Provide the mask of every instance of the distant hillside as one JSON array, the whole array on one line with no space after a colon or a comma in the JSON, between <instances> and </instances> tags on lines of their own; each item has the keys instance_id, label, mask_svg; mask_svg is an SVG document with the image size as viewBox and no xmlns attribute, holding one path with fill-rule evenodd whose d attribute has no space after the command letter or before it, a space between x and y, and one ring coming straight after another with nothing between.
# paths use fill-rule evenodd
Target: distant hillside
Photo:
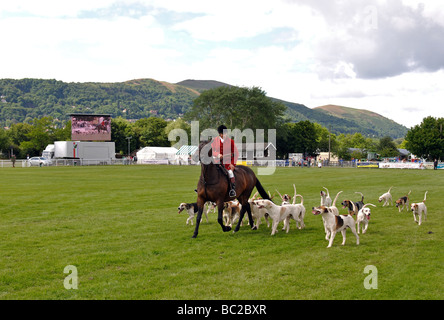
<instances>
[{"instance_id":1,"label":"distant hillside","mask_svg":"<svg viewBox=\"0 0 444 320\"><path fill-rule=\"evenodd\" d=\"M383 136L390 136L396 139L397 138L405 137L408 130L406 127L399 124L394 121L384 117L381 115L371 111L346 107L334 105L327 105L312 109L322 113L327 116L332 116L353 123L361 128L361 133L367 132L369 135L373 135L378 137Z\"/></svg>"},{"instance_id":2,"label":"distant hillside","mask_svg":"<svg viewBox=\"0 0 444 320\"><path fill-rule=\"evenodd\" d=\"M186 80L175 84L151 79L137 79L119 83L70 83L54 80L32 79L0 79L0 125L27 121L45 116L51 116L60 121L68 120L70 113L101 113L110 114L114 117L120 116L127 119L137 119L156 116L166 119L175 119L184 115L191 107L195 98L199 96L203 91L222 86L232 86L222 82L211 80ZM334 134L359 132L364 135L380 137L388 135L395 139L405 136L408 129L373 112L337 106L327 106L311 109L302 104L271 98L284 104L287 108L286 115L287 121L296 121L307 120L318 123L331 130Z\"/></svg>"},{"instance_id":3,"label":"distant hillside","mask_svg":"<svg viewBox=\"0 0 444 320\"><path fill-rule=\"evenodd\" d=\"M180 85L188 88L193 89L201 93L202 92L206 90L212 89L223 86L231 87L233 86L222 82L211 80L195 80L189 79L176 83L176 85Z\"/></svg>"},{"instance_id":4,"label":"distant hillside","mask_svg":"<svg viewBox=\"0 0 444 320\"><path fill-rule=\"evenodd\" d=\"M275 98L270 98L276 101L283 103L287 107L286 116L289 121L302 121L307 120L318 123L327 128L331 128L331 131L336 134L352 134L358 132L366 136L372 136L377 137L390 136L395 139L404 137L407 132L407 128L393 121L373 112L356 109L335 106L331 108L327 106L311 109L302 104L290 102ZM222 82L207 80L186 80L176 84L188 87L200 92L222 86L232 86Z\"/></svg>"},{"instance_id":5,"label":"distant hillside","mask_svg":"<svg viewBox=\"0 0 444 320\"><path fill-rule=\"evenodd\" d=\"M101 113L110 114L114 117L121 116L128 119L138 119L153 116L160 116L166 119L173 119L184 114L191 106L194 99L200 94L195 90L182 86L151 79L139 79L118 83L68 83L56 80L28 79L15 80L11 79L0 79L0 124L4 124L9 121L16 122L23 122L29 119L45 116L51 116L56 119L67 120L70 113Z\"/></svg>"}]
</instances>

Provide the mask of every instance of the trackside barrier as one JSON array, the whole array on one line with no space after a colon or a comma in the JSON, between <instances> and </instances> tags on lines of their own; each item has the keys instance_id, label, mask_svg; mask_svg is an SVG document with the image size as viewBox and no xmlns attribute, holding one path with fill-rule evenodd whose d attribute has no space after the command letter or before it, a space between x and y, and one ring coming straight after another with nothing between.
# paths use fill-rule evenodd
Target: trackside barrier
<instances>
[{"instance_id":1,"label":"trackside barrier","mask_svg":"<svg viewBox=\"0 0 444 320\"><path fill-rule=\"evenodd\" d=\"M414 163L408 162L366 162L344 161L322 161L322 167L353 168L369 168L392 169L434 169L433 162ZM128 159L91 160L73 159L53 159L50 166L92 166L115 165L141 165L160 164L160 161L156 162L138 163ZM288 160L253 160L243 161L243 164L248 166L271 167L281 167L305 168L309 167L306 162L303 167L299 165L289 164ZM25 159L18 159L15 163L15 167L30 167L29 162ZM9 160L0 160L0 168L9 168L13 167L13 163ZM188 165L190 163L164 160L161 164L170 165ZM439 162L437 169L444 169L444 163ZM318 168L317 163L309 165L312 168Z\"/></svg>"}]
</instances>

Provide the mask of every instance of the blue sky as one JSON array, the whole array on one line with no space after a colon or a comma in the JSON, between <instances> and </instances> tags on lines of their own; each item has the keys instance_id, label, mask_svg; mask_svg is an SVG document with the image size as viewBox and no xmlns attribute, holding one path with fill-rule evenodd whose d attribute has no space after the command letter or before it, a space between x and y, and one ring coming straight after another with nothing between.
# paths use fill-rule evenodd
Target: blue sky
<instances>
[{"instance_id":1,"label":"blue sky","mask_svg":"<svg viewBox=\"0 0 444 320\"><path fill-rule=\"evenodd\" d=\"M150 78L173 83L188 79L215 80L241 86L260 86L269 96L304 104L311 108L328 104L335 104L374 111L409 127L418 124L427 116L444 117L444 89L444 5L442 1L390 0L288 0L274 1L228 0L221 2L205 0L142 0L138 1L88 0L3 0L0 9L1 48L0 53L0 78L32 78L55 79L70 82L117 82L140 78Z\"/></svg>"}]
</instances>

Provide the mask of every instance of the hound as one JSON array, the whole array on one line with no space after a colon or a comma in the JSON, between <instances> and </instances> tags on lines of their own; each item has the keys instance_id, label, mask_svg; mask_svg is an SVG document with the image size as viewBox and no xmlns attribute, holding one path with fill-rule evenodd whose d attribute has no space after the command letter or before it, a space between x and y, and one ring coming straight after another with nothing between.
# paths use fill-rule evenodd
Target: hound
<instances>
[{"instance_id":1,"label":"hound","mask_svg":"<svg viewBox=\"0 0 444 320\"><path fill-rule=\"evenodd\" d=\"M422 219L422 213L424 213L424 220L426 220L427 216L427 208L425 204L426 198L427 193L428 191L425 192L424 200L420 203L412 203L411 206L411 210L413 213L414 221L420 225L421 225ZM419 216L419 224L416 218L416 216Z\"/></svg>"},{"instance_id":2,"label":"hound","mask_svg":"<svg viewBox=\"0 0 444 320\"><path fill-rule=\"evenodd\" d=\"M390 206L392 206L392 196L390 192L393 187L393 185L387 192L381 195L378 199L379 203L380 202L384 201L383 207L389 205L389 201L390 202Z\"/></svg>"},{"instance_id":3,"label":"hound","mask_svg":"<svg viewBox=\"0 0 444 320\"><path fill-rule=\"evenodd\" d=\"M258 206L257 201L260 201L258 200L249 200L249 202L253 219L255 222L255 226L258 230L260 225L262 217L264 217L267 223L268 228L269 226L268 214L267 209L266 209Z\"/></svg>"},{"instance_id":4,"label":"hound","mask_svg":"<svg viewBox=\"0 0 444 320\"><path fill-rule=\"evenodd\" d=\"M303 219L304 219L306 210L303 204L303 198L302 196L297 194L295 185L293 183L294 192L293 201L291 205L295 207L295 213L291 214L284 220L284 224L283 231L288 229L289 228L290 218L296 221L297 228L300 229L305 228L305 225ZM281 205L290 205L290 201L288 201L292 198L287 194L286 193L283 197L277 189L276 190L277 192L280 196L283 201L282 201ZM297 196L301 198L301 203L299 204L295 204Z\"/></svg>"},{"instance_id":5,"label":"hound","mask_svg":"<svg viewBox=\"0 0 444 320\"><path fill-rule=\"evenodd\" d=\"M206 215L211 212L216 213L217 205L215 202L207 201L205 204L207 207ZM208 223L208 219L207 217L207 221Z\"/></svg>"},{"instance_id":6,"label":"hound","mask_svg":"<svg viewBox=\"0 0 444 320\"><path fill-rule=\"evenodd\" d=\"M395 202L395 206L398 207L399 212L401 212L405 207L406 211L408 211L409 201L409 196L411 192L411 189L408 194L405 196L400 198Z\"/></svg>"},{"instance_id":7,"label":"hound","mask_svg":"<svg viewBox=\"0 0 444 320\"><path fill-rule=\"evenodd\" d=\"M279 222L284 221L289 215L293 215L293 217L298 217L297 208L292 205L284 205L280 206L275 204L269 200L257 200L257 204L260 209L265 208L272 219L273 220L272 225L272 231L271 235L274 235L276 233ZM289 222L286 227L286 232L289 233Z\"/></svg>"},{"instance_id":8,"label":"hound","mask_svg":"<svg viewBox=\"0 0 444 320\"><path fill-rule=\"evenodd\" d=\"M339 195L340 194L343 192L341 191L339 192L338 192L331 206L329 207L323 206L317 207L313 207L312 209L313 211L317 210L321 210L321 208L328 208L329 212L330 212L334 215L337 216L339 215L339 211L337 207L336 206L336 202ZM326 221L323 217L324 230L326 234L325 240L329 240L329 236L330 234L327 228L326 223Z\"/></svg>"},{"instance_id":9,"label":"hound","mask_svg":"<svg viewBox=\"0 0 444 320\"><path fill-rule=\"evenodd\" d=\"M359 192L354 192L361 195L361 201L355 202L350 201L352 200L345 200L341 203L343 206L343 208L347 208L349 212L350 216L351 215L357 214L364 204L364 196L363 194Z\"/></svg>"},{"instance_id":10,"label":"hound","mask_svg":"<svg viewBox=\"0 0 444 320\"><path fill-rule=\"evenodd\" d=\"M186 210L189 215L189 217L186 222L187 226L191 220L191 225L193 225L193 219L195 215L197 215L198 210L197 203L181 203L178 208L178 214L179 214L184 210ZM208 221L208 216L207 218L207 223ZM205 214L207 215L206 211Z\"/></svg>"},{"instance_id":11,"label":"hound","mask_svg":"<svg viewBox=\"0 0 444 320\"><path fill-rule=\"evenodd\" d=\"M236 201L232 201L226 202L224 204L223 214L223 218L225 223L225 226L229 226L232 227L232 224L236 221L234 220L239 219L242 206L237 200Z\"/></svg>"},{"instance_id":12,"label":"hound","mask_svg":"<svg viewBox=\"0 0 444 320\"><path fill-rule=\"evenodd\" d=\"M302 229L305 228L304 219L306 211L306 210L303 204L304 201L302 195L296 194L293 199L294 199L292 205L295 209L294 208L295 211L288 215L286 219L284 221L284 226L282 230L285 230L289 228L290 219L292 219L296 221L296 225L298 229ZM301 203L299 204L295 204L295 201L297 197L301 197Z\"/></svg>"},{"instance_id":13,"label":"hound","mask_svg":"<svg viewBox=\"0 0 444 320\"><path fill-rule=\"evenodd\" d=\"M279 194L280 198L281 196L282 204L286 203L289 204L291 199L291 198L292 197L287 194L281 195L277 189L276 188L276 192ZM294 194L293 201L294 203L294 198L296 195L296 188L294 184L293 183L294 190Z\"/></svg>"},{"instance_id":14,"label":"hound","mask_svg":"<svg viewBox=\"0 0 444 320\"><path fill-rule=\"evenodd\" d=\"M357 222L356 220L357 228L357 232L359 235L360 231L360 225L362 222L363 226L362 233L366 233L368 226L370 218L371 212L370 208L367 208L367 206L371 206L376 207L375 205L368 203L369 204L365 204L359 211L357 217Z\"/></svg>"},{"instance_id":15,"label":"hound","mask_svg":"<svg viewBox=\"0 0 444 320\"><path fill-rule=\"evenodd\" d=\"M327 192L326 194L324 190L323 192L322 189L320 193L321 197L321 206L331 206L332 202L331 198L330 197L329 192L327 188L323 187Z\"/></svg>"},{"instance_id":16,"label":"hound","mask_svg":"<svg viewBox=\"0 0 444 320\"><path fill-rule=\"evenodd\" d=\"M312 214L317 215L322 215L322 216L327 233L326 239L329 241L327 248L331 247L334 239L337 232L341 232L343 239L342 245L345 245L346 239L346 228L350 228L355 236L357 241L357 245L359 245L359 236L356 231L355 222L351 215L334 215L332 212L331 207L319 206L321 207L313 208Z\"/></svg>"}]
</instances>

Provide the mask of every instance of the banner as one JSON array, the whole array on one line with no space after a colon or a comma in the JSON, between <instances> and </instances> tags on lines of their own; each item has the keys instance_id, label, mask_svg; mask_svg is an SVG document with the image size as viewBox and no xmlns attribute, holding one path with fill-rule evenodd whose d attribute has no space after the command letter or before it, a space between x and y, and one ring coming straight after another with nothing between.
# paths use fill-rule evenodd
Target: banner
<instances>
[{"instance_id":1,"label":"banner","mask_svg":"<svg viewBox=\"0 0 444 320\"><path fill-rule=\"evenodd\" d=\"M379 164L379 168L384 169L423 169L425 168L423 164L422 163L402 162L382 162L380 163Z\"/></svg>"},{"instance_id":2,"label":"banner","mask_svg":"<svg viewBox=\"0 0 444 320\"><path fill-rule=\"evenodd\" d=\"M379 168L379 164L376 162L357 162L357 168Z\"/></svg>"}]
</instances>

